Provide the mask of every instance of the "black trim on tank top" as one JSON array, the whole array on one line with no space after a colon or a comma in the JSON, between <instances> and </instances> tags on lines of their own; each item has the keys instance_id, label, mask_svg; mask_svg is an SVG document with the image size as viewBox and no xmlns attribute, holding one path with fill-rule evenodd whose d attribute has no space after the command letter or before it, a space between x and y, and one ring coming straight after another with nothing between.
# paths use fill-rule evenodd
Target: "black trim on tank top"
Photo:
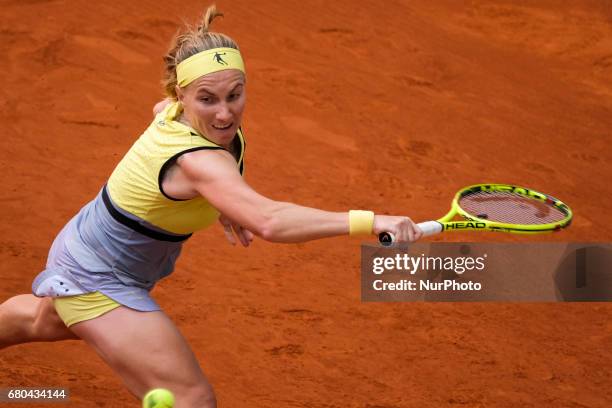
<instances>
[{"instance_id":1,"label":"black trim on tank top","mask_svg":"<svg viewBox=\"0 0 612 408\"><path fill-rule=\"evenodd\" d=\"M102 191L102 196L105 206L111 215L116 221L125 226L148 237L161 241L176 242L182 242L189 238L193 234L181 235L172 235L153 230L141 224L137 221L126 216L116 209L112 203L107 191L107 186L105 185Z\"/></svg>"},{"instance_id":2,"label":"black trim on tank top","mask_svg":"<svg viewBox=\"0 0 612 408\"><path fill-rule=\"evenodd\" d=\"M158 188L162 195L168 199L174 201L188 201L191 199L180 199L174 198L166 194L162 188L163 178L167 170L176 163L176 161L181 155L195 151L202 150L228 150L218 146L201 146L199 147L193 148L182 151L174 155L163 164L158 175ZM233 144L241 149L236 160L240 162L239 171L242 176L244 168L244 158L246 147L246 142L243 136L241 137L243 129L239 128L239 132L236 133ZM198 134L191 132L189 133L193 136L199 136Z\"/></svg>"},{"instance_id":3,"label":"black trim on tank top","mask_svg":"<svg viewBox=\"0 0 612 408\"><path fill-rule=\"evenodd\" d=\"M180 199L174 198L170 196L165 193L162 186L163 178L166 172L171 166L175 164L176 160L182 155L188 153L200 150L226 150L221 147L213 146L203 146L189 149L180 152L174 155L165 162L162 166L159 172L158 177L158 188L163 195L170 200L175 201L187 201L190 199Z\"/></svg>"},{"instance_id":4,"label":"black trim on tank top","mask_svg":"<svg viewBox=\"0 0 612 408\"><path fill-rule=\"evenodd\" d=\"M240 140L240 144L241 150L240 154L238 158L239 162L240 162L239 169L240 174L243 175L244 166L244 162L246 149L246 141L243 136ZM242 134L242 130L240 133Z\"/></svg>"},{"instance_id":5,"label":"black trim on tank top","mask_svg":"<svg viewBox=\"0 0 612 408\"><path fill-rule=\"evenodd\" d=\"M237 155L236 160L239 164L239 171L242 176L243 172L244 166L244 161L246 146L246 142L244 138L239 136L243 133L241 129L239 129L240 131L241 132L237 133L233 143L234 143L234 147L240 148L239 149L239 151Z\"/></svg>"}]
</instances>

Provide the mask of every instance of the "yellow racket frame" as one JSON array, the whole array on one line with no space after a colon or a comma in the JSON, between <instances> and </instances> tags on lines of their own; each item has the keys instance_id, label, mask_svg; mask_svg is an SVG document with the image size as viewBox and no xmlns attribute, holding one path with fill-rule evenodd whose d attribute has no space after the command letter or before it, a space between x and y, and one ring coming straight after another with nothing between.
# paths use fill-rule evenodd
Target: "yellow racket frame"
<instances>
[{"instance_id":1,"label":"yellow racket frame","mask_svg":"<svg viewBox=\"0 0 612 408\"><path fill-rule=\"evenodd\" d=\"M556 231L568 227L571 223L573 216L572 210L564 203L560 200L548 195L529 188L505 184L489 183L491 184L478 184L469 186L462 189L456 194L452 202L450 211L443 217L435 221L442 225L442 232L453 231L473 230L480 231L494 231L514 233L542 233ZM490 192L505 192L517 194L525 197L538 200L546 203L551 206L556 208L566 215L563 220L552 223L536 225L530 225L503 223L480 218L468 213L460 207L459 201L462 197L479 191ZM450 221L457 215L463 217L464 221Z\"/></svg>"}]
</instances>

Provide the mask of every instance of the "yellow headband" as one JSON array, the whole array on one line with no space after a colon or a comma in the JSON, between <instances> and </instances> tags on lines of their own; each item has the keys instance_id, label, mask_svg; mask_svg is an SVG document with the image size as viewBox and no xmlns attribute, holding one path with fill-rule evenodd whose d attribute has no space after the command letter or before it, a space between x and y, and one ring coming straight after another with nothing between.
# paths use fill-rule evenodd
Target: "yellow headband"
<instances>
[{"instance_id":1,"label":"yellow headband","mask_svg":"<svg viewBox=\"0 0 612 408\"><path fill-rule=\"evenodd\" d=\"M184 87L198 78L207 74L223 70L232 69L237 69L245 73L244 64L240 52L233 48L216 48L203 51L189 57L178 64L176 68L177 78L177 82L180 87Z\"/></svg>"}]
</instances>

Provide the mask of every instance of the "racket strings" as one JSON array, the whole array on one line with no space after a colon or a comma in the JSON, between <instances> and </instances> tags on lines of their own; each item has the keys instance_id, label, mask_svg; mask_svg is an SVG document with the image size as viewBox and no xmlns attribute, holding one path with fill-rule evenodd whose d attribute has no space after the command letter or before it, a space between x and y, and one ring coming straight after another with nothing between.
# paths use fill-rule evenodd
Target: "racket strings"
<instances>
[{"instance_id":1,"label":"racket strings","mask_svg":"<svg viewBox=\"0 0 612 408\"><path fill-rule=\"evenodd\" d=\"M466 212L478 218L485 219L490 221L510 224L537 225L552 223L561 221L566 218L566 214L558 208L545 202L510 192L501 192L497 191L491 192L479 191L467 195L459 199L459 206Z\"/></svg>"}]
</instances>

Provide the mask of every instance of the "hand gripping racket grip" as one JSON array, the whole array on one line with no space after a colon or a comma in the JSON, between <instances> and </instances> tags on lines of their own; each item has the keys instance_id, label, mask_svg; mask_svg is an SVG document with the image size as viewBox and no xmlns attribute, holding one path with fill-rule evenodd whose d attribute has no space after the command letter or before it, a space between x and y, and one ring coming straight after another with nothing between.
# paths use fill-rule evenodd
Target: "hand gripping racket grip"
<instances>
[{"instance_id":1,"label":"hand gripping racket grip","mask_svg":"<svg viewBox=\"0 0 612 408\"><path fill-rule=\"evenodd\" d=\"M418 223L417 225L423 233L423 237L434 235L442 232L443 227L442 224L436 221L425 221L427 222ZM381 232L378 237L380 243L384 246L389 246L395 242L395 238L393 234L389 232Z\"/></svg>"}]
</instances>

